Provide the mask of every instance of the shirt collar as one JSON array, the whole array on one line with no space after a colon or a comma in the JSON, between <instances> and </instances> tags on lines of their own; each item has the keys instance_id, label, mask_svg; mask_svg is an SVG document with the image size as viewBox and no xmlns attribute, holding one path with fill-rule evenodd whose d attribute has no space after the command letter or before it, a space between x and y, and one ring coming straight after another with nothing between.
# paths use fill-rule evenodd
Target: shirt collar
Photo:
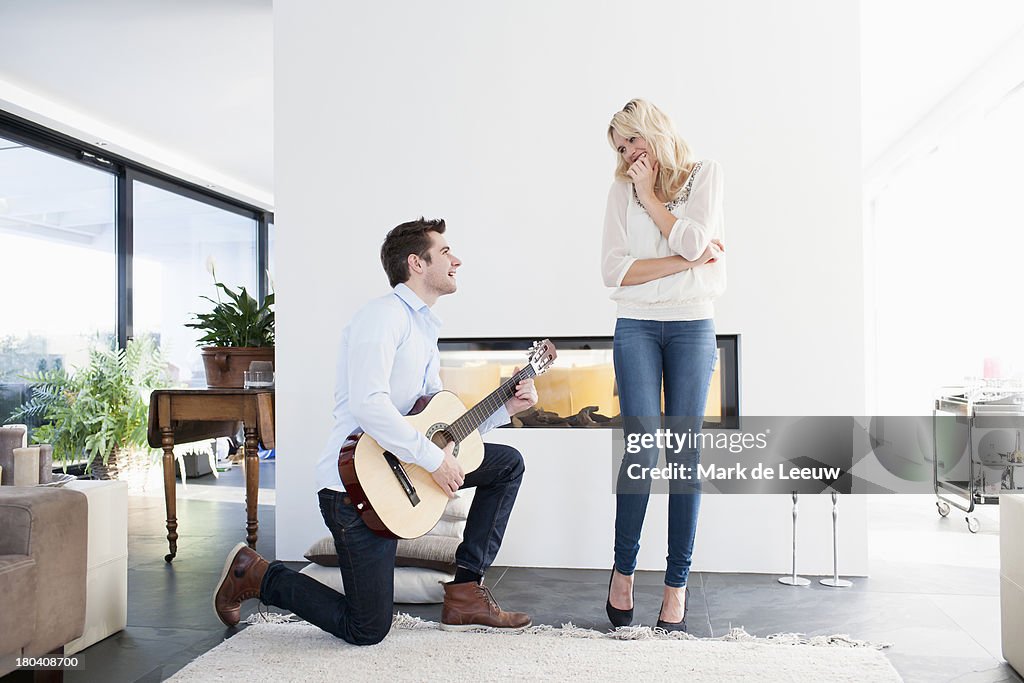
<instances>
[{"instance_id":1,"label":"shirt collar","mask_svg":"<svg viewBox=\"0 0 1024 683\"><path fill-rule=\"evenodd\" d=\"M412 309L432 320L439 327L442 321L419 296L404 283L400 283L394 287L394 293Z\"/></svg>"}]
</instances>

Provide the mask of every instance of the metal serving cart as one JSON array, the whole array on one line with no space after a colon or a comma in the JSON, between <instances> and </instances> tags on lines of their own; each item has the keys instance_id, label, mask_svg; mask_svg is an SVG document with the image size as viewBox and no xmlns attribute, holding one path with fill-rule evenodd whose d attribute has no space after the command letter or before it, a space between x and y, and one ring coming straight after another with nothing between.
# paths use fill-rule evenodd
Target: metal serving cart
<instances>
[{"instance_id":1,"label":"metal serving cart","mask_svg":"<svg viewBox=\"0 0 1024 683\"><path fill-rule=\"evenodd\" d=\"M933 482L939 516L946 517L954 507L966 513L965 520L971 533L977 533L981 526L978 518L972 515L977 504L998 504L1000 491L1006 488L1014 490L1024 487L1024 454L1021 441L1021 429L1024 425L1024 383L1004 380L980 380L961 387L948 387L943 389L935 402L933 413ZM951 416L966 429L966 480L963 466L950 468L948 472L940 472L949 460L940 457L940 430L941 416ZM995 453L996 460L992 460L994 448L984 449L990 452L982 454L975 447L975 430L986 427L996 430L1012 429L1016 431L1015 446ZM992 481L986 479L990 472L998 472L998 486L992 488ZM955 454L954 462L960 459L960 454ZM956 479L944 478L955 475Z\"/></svg>"}]
</instances>

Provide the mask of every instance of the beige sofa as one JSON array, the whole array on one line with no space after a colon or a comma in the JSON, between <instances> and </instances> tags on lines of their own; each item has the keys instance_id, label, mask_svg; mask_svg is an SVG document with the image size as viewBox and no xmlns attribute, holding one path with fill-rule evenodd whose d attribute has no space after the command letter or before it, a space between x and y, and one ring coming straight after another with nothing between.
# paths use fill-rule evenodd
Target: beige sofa
<instances>
[{"instance_id":1,"label":"beige sofa","mask_svg":"<svg viewBox=\"0 0 1024 683\"><path fill-rule=\"evenodd\" d=\"M81 492L57 488L2 486L0 490L0 676L17 668L17 658L43 655L57 651L66 644L82 635L85 617L87 550L87 498Z\"/></svg>"},{"instance_id":2,"label":"beige sofa","mask_svg":"<svg viewBox=\"0 0 1024 683\"><path fill-rule=\"evenodd\" d=\"M1024 674L1024 494L1004 494L1000 498L1000 593L1002 646L1003 656L1018 673Z\"/></svg>"}]
</instances>

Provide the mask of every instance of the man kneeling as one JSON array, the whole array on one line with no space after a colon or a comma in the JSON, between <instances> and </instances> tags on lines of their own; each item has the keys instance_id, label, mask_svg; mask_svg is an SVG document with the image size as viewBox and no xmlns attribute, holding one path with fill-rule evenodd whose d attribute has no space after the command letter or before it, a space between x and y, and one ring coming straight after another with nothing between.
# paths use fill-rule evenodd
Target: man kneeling
<instances>
[{"instance_id":1,"label":"man kneeling","mask_svg":"<svg viewBox=\"0 0 1024 683\"><path fill-rule=\"evenodd\" d=\"M320 510L334 539L346 594L341 595L329 587L278 562L269 562L241 543L229 555L214 597L216 614L228 627L238 623L242 601L252 598L287 610L352 644L378 644L389 632L392 621L396 540L379 537L364 524L343 487L337 466L340 449L348 436L361 429L399 459L423 467L450 497L460 488L477 487L457 556L455 580L445 584L441 626L449 631L481 626L510 629L528 627L532 620L526 614L501 610L481 580L497 554L524 473L523 457L513 447L486 443L482 465L467 476L453 455L454 443L441 449L403 420L419 397L442 390L437 340L441 322L430 310L440 296L456 292L455 272L461 264L447 245L444 220L419 220L399 225L388 233L381 249L381 260L394 291L363 306L343 332L337 368L333 430L316 470ZM480 426L482 433L508 422L511 416L537 403L537 396L532 379L518 384L515 395Z\"/></svg>"}]
</instances>

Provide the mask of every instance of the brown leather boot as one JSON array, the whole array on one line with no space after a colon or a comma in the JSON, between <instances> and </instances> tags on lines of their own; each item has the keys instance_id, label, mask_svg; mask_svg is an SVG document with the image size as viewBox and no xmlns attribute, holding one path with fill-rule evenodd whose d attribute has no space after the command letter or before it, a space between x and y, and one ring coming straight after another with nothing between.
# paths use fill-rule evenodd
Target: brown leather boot
<instances>
[{"instance_id":1,"label":"brown leather boot","mask_svg":"<svg viewBox=\"0 0 1024 683\"><path fill-rule=\"evenodd\" d=\"M244 600L260 597L260 587L269 563L244 543L239 543L230 551L213 599L214 608L220 620L227 626L234 626L240 621L240 606Z\"/></svg>"},{"instance_id":2,"label":"brown leather boot","mask_svg":"<svg viewBox=\"0 0 1024 683\"><path fill-rule=\"evenodd\" d=\"M495 601L487 586L473 582L463 583L444 583L445 595L440 626L443 630L462 631L482 626L503 629L514 629L528 627L532 622L530 616L524 613L503 611Z\"/></svg>"}]
</instances>

